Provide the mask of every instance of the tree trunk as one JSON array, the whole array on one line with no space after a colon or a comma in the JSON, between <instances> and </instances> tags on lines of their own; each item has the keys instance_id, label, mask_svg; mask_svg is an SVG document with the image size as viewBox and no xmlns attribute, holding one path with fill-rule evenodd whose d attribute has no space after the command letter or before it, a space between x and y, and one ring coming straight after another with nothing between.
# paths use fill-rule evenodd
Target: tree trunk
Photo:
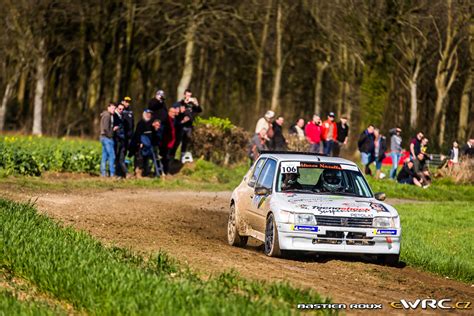
<instances>
[{"instance_id":1,"label":"tree trunk","mask_svg":"<svg viewBox=\"0 0 474 316\"><path fill-rule=\"evenodd\" d=\"M273 86L273 90L271 104L271 110L276 111L279 105L279 98L281 87L282 63L282 12L281 5L279 2L277 7L276 30L276 41L275 62L274 81Z\"/></svg>"},{"instance_id":2,"label":"tree trunk","mask_svg":"<svg viewBox=\"0 0 474 316\"><path fill-rule=\"evenodd\" d=\"M272 5L272 0L268 0L267 9L264 21L261 37L257 60L256 73L256 99L255 108L258 116L260 114L261 108L262 87L263 75L263 68L265 53L265 48L268 35L268 31Z\"/></svg>"},{"instance_id":3,"label":"tree trunk","mask_svg":"<svg viewBox=\"0 0 474 316\"><path fill-rule=\"evenodd\" d=\"M316 73L315 86L315 90L314 95L315 93L314 106L314 113L321 115L321 104L322 86L322 82L324 75L325 70L327 67L329 63L326 61L320 62L322 61L318 61L317 63L316 61Z\"/></svg>"},{"instance_id":4,"label":"tree trunk","mask_svg":"<svg viewBox=\"0 0 474 316\"><path fill-rule=\"evenodd\" d=\"M410 126L412 130L416 130L417 118L417 113L418 109L417 102L417 84L416 80L410 80L410 84L409 82L410 88Z\"/></svg>"},{"instance_id":5,"label":"tree trunk","mask_svg":"<svg viewBox=\"0 0 474 316\"><path fill-rule=\"evenodd\" d=\"M5 123L5 116L9 99L11 96L12 91L14 83L11 81L9 81L6 86L5 90L0 107L0 131L3 131Z\"/></svg>"},{"instance_id":6,"label":"tree trunk","mask_svg":"<svg viewBox=\"0 0 474 316\"><path fill-rule=\"evenodd\" d=\"M469 113L472 95L472 91L473 79L472 71L470 71L467 77L464 85L461 99L458 128L457 139L461 142L465 140L467 134L469 119Z\"/></svg>"},{"instance_id":7,"label":"tree trunk","mask_svg":"<svg viewBox=\"0 0 474 316\"><path fill-rule=\"evenodd\" d=\"M445 130L446 126L446 107L443 107L441 117L439 126L438 143L439 147L442 147L444 143Z\"/></svg>"},{"instance_id":8,"label":"tree trunk","mask_svg":"<svg viewBox=\"0 0 474 316\"><path fill-rule=\"evenodd\" d=\"M44 53L45 48L45 44L44 40L40 40L40 55L37 60L36 71L36 83L34 99L34 108L33 127L32 131L33 135L42 135L42 119L43 101L43 97L45 89L46 83L46 59Z\"/></svg>"},{"instance_id":9,"label":"tree trunk","mask_svg":"<svg viewBox=\"0 0 474 316\"><path fill-rule=\"evenodd\" d=\"M185 89L189 88L189 85L191 81L193 73L193 60L194 54L195 34L197 26L196 22L191 15L188 29L186 35L186 39L185 58L184 62L182 75L177 89L177 99L181 98L184 93Z\"/></svg>"},{"instance_id":10,"label":"tree trunk","mask_svg":"<svg viewBox=\"0 0 474 316\"><path fill-rule=\"evenodd\" d=\"M121 89L122 73L122 57L123 45L122 40L120 35L119 37L119 41L117 54L115 72L115 79L112 100L113 98L114 102L119 101Z\"/></svg>"}]
</instances>

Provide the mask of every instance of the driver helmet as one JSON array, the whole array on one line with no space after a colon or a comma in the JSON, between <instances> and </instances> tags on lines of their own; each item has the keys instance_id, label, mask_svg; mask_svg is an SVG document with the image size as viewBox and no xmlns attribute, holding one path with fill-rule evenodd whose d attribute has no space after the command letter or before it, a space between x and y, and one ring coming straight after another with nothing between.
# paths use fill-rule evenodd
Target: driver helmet
<instances>
[{"instance_id":1,"label":"driver helmet","mask_svg":"<svg viewBox=\"0 0 474 316\"><path fill-rule=\"evenodd\" d=\"M322 174L323 180L323 187L328 190L328 191L333 192L341 188L342 186L342 174L340 170L325 169Z\"/></svg>"},{"instance_id":2,"label":"driver helmet","mask_svg":"<svg viewBox=\"0 0 474 316\"><path fill-rule=\"evenodd\" d=\"M286 176L285 181L286 179L286 184L290 186L296 184L299 177L300 176L299 173L287 173Z\"/></svg>"}]
</instances>

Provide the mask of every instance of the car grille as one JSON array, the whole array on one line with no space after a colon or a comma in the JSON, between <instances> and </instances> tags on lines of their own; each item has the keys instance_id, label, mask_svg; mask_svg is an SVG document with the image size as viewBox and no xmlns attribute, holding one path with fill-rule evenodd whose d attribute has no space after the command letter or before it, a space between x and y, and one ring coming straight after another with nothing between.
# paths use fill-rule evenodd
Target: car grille
<instances>
[{"instance_id":1,"label":"car grille","mask_svg":"<svg viewBox=\"0 0 474 316\"><path fill-rule=\"evenodd\" d=\"M344 217L322 216L316 216L317 225L320 226L349 227L368 228L372 227L373 218L366 218Z\"/></svg>"}]
</instances>

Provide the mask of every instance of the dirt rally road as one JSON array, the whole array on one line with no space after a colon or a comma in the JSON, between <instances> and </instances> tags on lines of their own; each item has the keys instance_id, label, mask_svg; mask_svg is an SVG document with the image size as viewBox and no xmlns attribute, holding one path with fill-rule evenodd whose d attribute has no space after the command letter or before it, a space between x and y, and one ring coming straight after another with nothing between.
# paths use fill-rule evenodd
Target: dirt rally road
<instances>
[{"instance_id":1,"label":"dirt rally road","mask_svg":"<svg viewBox=\"0 0 474 316\"><path fill-rule=\"evenodd\" d=\"M249 246L243 249L231 247L226 242L226 229L230 192L169 192L139 189L97 191L86 191L62 193L16 193L0 191L0 195L24 201L33 198L38 198L37 205L41 211L79 229L85 230L106 243L129 247L136 250L151 252L163 249L181 261L187 263L195 270L209 274L216 274L233 268L244 276L256 279L271 280L285 280L296 286L312 288L324 296L329 296L337 303L383 303L387 307L389 302L405 299L428 298L449 298L459 301L474 301L474 286L433 275L410 267L396 268L382 266L355 258L306 256L295 259L268 258L263 253L262 248L257 242L249 242Z\"/></svg>"}]
</instances>

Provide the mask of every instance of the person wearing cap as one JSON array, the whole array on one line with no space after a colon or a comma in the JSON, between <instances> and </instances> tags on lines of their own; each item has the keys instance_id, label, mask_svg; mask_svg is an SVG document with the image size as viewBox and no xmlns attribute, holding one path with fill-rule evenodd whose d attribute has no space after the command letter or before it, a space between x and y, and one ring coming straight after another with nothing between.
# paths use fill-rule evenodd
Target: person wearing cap
<instances>
[{"instance_id":1,"label":"person wearing cap","mask_svg":"<svg viewBox=\"0 0 474 316\"><path fill-rule=\"evenodd\" d=\"M131 97L127 96L126 97L125 96L121 102L121 103L124 107L124 109L122 113L124 121L125 128L126 142L126 150L128 150L133 134L134 130L134 114L131 108L131 101L132 101Z\"/></svg>"},{"instance_id":2,"label":"person wearing cap","mask_svg":"<svg viewBox=\"0 0 474 316\"><path fill-rule=\"evenodd\" d=\"M322 132L323 148L324 148L323 153L328 156L331 156L333 148L334 141L337 139L337 125L335 121L335 115L332 111L328 115L327 120L323 122L322 128Z\"/></svg>"},{"instance_id":3,"label":"person wearing cap","mask_svg":"<svg viewBox=\"0 0 474 316\"><path fill-rule=\"evenodd\" d=\"M264 117L260 118L257 122L255 132L255 134L258 134L264 127L267 131L266 135L267 139L269 139L273 138L273 128L272 123L274 116L275 118L275 113L270 110L265 113Z\"/></svg>"},{"instance_id":4,"label":"person wearing cap","mask_svg":"<svg viewBox=\"0 0 474 316\"><path fill-rule=\"evenodd\" d=\"M163 122L167 121L168 111L168 109L165 103L165 92L162 90L157 90L155 94L155 97L149 100L148 105L148 109L152 111L153 113L153 119L158 119L162 122Z\"/></svg>"},{"instance_id":5,"label":"person wearing cap","mask_svg":"<svg viewBox=\"0 0 474 316\"><path fill-rule=\"evenodd\" d=\"M392 179L396 179L397 172L402 153L402 145L401 128L397 127L389 130L391 137L390 139L391 151L392 167L390 173L390 178Z\"/></svg>"},{"instance_id":6,"label":"person wearing cap","mask_svg":"<svg viewBox=\"0 0 474 316\"><path fill-rule=\"evenodd\" d=\"M348 141L349 126L347 124L347 120L348 120L346 116L342 116L337 124L337 136L333 146L333 156L338 157L339 157L341 148L342 147L347 145Z\"/></svg>"}]
</instances>

